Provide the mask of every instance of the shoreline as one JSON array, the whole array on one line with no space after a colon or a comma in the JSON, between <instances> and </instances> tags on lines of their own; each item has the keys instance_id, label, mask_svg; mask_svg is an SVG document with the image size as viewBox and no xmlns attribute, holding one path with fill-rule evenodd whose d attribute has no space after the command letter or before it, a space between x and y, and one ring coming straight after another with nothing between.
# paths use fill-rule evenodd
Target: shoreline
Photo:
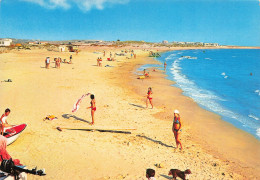
<instances>
[{"instance_id":1,"label":"shoreline","mask_svg":"<svg viewBox=\"0 0 260 180\"><path fill-rule=\"evenodd\" d=\"M5 106L11 108L11 112L8 122L14 124L26 123L28 126L18 139L11 145L6 148L12 157L20 159L21 163L30 167L36 165L40 168L45 168L47 175L43 179L88 179L101 180L112 179L145 180L145 169L152 168L156 170L156 179L161 180L171 177L166 175L170 168L176 168L182 170L189 168L192 172L191 179L248 179L248 174L255 176L249 178L259 177L257 167L250 167L256 164L248 161L249 166L244 166L244 170L240 168L243 164L236 161L227 160L232 152L228 152L225 159L212 150L207 150L203 145L216 143L199 139L198 135L204 134L203 128L208 126L209 122L205 120L198 132L194 129L198 123L195 115L199 115L204 120L218 118L215 114L205 111L189 98L182 95L180 89L170 86L173 82L162 77L166 76L160 71L152 73L150 79L138 80L135 73L138 66L149 63L158 63L152 58L147 57L149 52L133 48L137 54L137 59L130 59L130 54L116 57L117 61L103 61L103 67L96 67L96 58L102 56L103 47L84 48L78 55L73 54L73 64L61 64L61 69L55 69L53 61L49 70L43 68L45 56L67 58L72 54L68 52L60 53L46 50L14 51L10 53L0 54L0 68L3 79L12 79L12 83L0 83L0 96ZM180 110L182 120L184 124L181 139L184 147L183 151L176 150L174 138L172 131L172 112L175 108ZM89 125L91 121L90 111L85 109L89 106L89 97L82 101L80 109L75 113L71 113L71 109L76 100L83 94L88 92L94 93L96 97L97 107L94 127ZM135 128L131 135L64 130L61 132L57 131L57 126L61 127L80 128L114 129ZM145 109L145 95L149 86L153 86L155 109ZM43 121L44 116L53 114L59 119L50 121ZM119 53L123 48L106 48L106 52ZM163 163L165 168L156 168L156 163ZM37 178L29 174L29 178ZM106 63L112 67L105 67ZM250 141L253 149L254 143ZM4 111L3 105L0 111ZM246 155L244 150L242 157Z\"/></svg>"},{"instance_id":2,"label":"shoreline","mask_svg":"<svg viewBox=\"0 0 260 180\"><path fill-rule=\"evenodd\" d=\"M176 94L178 96L182 96L182 101L192 106L193 111L189 110L183 110L181 109L186 109L180 106L181 112L183 119L187 122L183 123L188 126L194 136L192 139L203 146L204 149L215 157L228 161L231 165L231 171L232 171L246 175L251 167L251 172L259 177L260 173L254 172L254 167L260 172L260 163L255 160L260 158L260 143L258 139L251 134L246 132L223 120L220 115L202 108L191 98L182 94L183 91L179 88L171 85L176 83L174 81L166 79L167 75L164 74L162 70L158 70L157 74L150 71L153 80L148 79L147 86L151 85L157 88L163 85L163 90L156 94L162 94L166 89L168 98L169 98L169 93ZM155 117L161 120L173 121L167 117L170 117L174 108L170 109L166 107L171 107L173 103L168 102L165 98L159 97L157 100L157 106L168 110L155 114ZM137 69L146 64L162 64L154 58L146 57L142 65L135 66L132 73L138 72ZM134 90L139 96L141 94L138 88ZM193 115L194 110L199 112L198 115ZM198 123L203 123L203 125L198 125ZM207 140L206 140L202 137L207 137ZM158 69L156 68L147 68L150 69ZM187 51L191 49L183 49ZM183 50L182 48L177 50ZM133 79L131 80L135 81L137 80ZM193 129L199 129L198 131ZM174 100L174 95L172 96ZM217 132L212 132L213 130ZM200 120L202 116L202 120Z\"/></svg>"}]
</instances>

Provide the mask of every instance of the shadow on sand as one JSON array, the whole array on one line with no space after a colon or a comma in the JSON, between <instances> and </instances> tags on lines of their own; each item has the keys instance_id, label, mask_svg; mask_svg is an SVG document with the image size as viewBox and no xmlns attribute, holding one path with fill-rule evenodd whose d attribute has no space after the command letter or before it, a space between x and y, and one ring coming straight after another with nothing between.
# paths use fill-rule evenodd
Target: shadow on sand
<instances>
[{"instance_id":1,"label":"shadow on sand","mask_svg":"<svg viewBox=\"0 0 260 180\"><path fill-rule=\"evenodd\" d=\"M175 148L175 147L168 145L160 141L156 140L155 140L144 135L137 135L135 136L140 137L148 140L161 145L169 148Z\"/></svg>"},{"instance_id":2,"label":"shadow on sand","mask_svg":"<svg viewBox=\"0 0 260 180\"><path fill-rule=\"evenodd\" d=\"M68 114L63 114L62 117L66 119L73 118L76 120L78 120L86 123L91 124L91 122L78 117L74 115Z\"/></svg>"},{"instance_id":3,"label":"shadow on sand","mask_svg":"<svg viewBox=\"0 0 260 180\"><path fill-rule=\"evenodd\" d=\"M161 174L159 175L167 179L172 180L172 177L170 177L166 175Z\"/></svg>"},{"instance_id":4,"label":"shadow on sand","mask_svg":"<svg viewBox=\"0 0 260 180\"><path fill-rule=\"evenodd\" d=\"M128 104L130 105L144 109L146 108L140 105L138 105L131 103Z\"/></svg>"}]
</instances>

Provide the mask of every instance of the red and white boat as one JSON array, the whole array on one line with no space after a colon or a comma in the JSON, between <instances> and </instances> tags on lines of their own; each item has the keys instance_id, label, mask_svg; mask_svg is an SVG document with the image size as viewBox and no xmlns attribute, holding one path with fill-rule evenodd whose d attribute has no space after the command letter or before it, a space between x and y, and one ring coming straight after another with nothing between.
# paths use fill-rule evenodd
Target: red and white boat
<instances>
[{"instance_id":1,"label":"red and white boat","mask_svg":"<svg viewBox=\"0 0 260 180\"><path fill-rule=\"evenodd\" d=\"M7 139L7 145L9 145L13 143L20 135L26 127L28 125L24 124L20 124L22 125L17 125L10 127L6 128L4 133L4 137L8 138Z\"/></svg>"}]
</instances>

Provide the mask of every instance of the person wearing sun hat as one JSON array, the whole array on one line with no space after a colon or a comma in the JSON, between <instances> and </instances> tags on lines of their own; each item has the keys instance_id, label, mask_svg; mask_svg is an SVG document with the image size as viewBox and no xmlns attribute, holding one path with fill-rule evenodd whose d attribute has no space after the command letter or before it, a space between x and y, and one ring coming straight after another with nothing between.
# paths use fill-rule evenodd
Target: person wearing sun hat
<instances>
[{"instance_id":1,"label":"person wearing sun hat","mask_svg":"<svg viewBox=\"0 0 260 180\"><path fill-rule=\"evenodd\" d=\"M181 132L179 132L181 128L182 124L180 118L179 112L176 108L174 111L174 118L173 123L172 130L174 134L176 143L176 149L178 149L179 144L181 148L181 150L183 149L182 146L181 141L179 139L179 133Z\"/></svg>"}]
</instances>

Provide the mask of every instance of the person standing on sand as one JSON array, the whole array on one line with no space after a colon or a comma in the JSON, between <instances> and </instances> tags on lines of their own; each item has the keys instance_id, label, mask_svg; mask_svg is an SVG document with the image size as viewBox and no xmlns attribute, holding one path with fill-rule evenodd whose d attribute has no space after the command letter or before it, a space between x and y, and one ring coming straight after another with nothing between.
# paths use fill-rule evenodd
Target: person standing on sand
<instances>
[{"instance_id":1,"label":"person standing on sand","mask_svg":"<svg viewBox=\"0 0 260 180\"><path fill-rule=\"evenodd\" d=\"M70 63L72 63L72 55L70 55Z\"/></svg>"},{"instance_id":2,"label":"person standing on sand","mask_svg":"<svg viewBox=\"0 0 260 180\"><path fill-rule=\"evenodd\" d=\"M151 105L153 110L152 96L152 88L150 87L149 86L147 95L146 98L147 96L146 103L146 108L148 108L148 99Z\"/></svg>"},{"instance_id":3,"label":"person standing on sand","mask_svg":"<svg viewBox=\"0 0 260 180\"><path fill-rule=\"evenodd\" d=\"M50 58L48 56L45 61L46 63L46 68L49 69L50 62Z\"/></svg>"},{"instance_id":4,"label":"person standing on sand","mask_svg":"<svg viewBox=\"0 0 260 180\"><path fill-rule=\"evenodd\" d=\"M91 103L90 101L91 106L86 109L91 109L92 122L91 125L94 125L94 114L96 110L96 105L95 98L94 94L91 94L90 99L91 97Z\"/></svg>"},{"instance_id":5,"label":"person standing on sand","mask_svg":"<svg viewBox=\"0 0 260 180\"><path fill-rule=\"evenodd\" d=\"M182 124L180 118L179 112L178 110L174 110L174 117L172 129L173 132L175 137L176 145L177 146L176 149L178 149L179 144L181 147L181 151L183 148L181 142L179 139L179 135Z\"/></svg>"},{"instance_id":6,"label":"person standing on sand","mask_svg":"<svg viewBox=\"0 0 260 180\"><path fill-rule=\"evenodd\" d=\"M106 53L105 49L103 52L103 57L105 57Z\"/></svg>"},{"instance_id":7,"label":"person standing on sand","mask_svg":"<svg viewBox=\"0 0 260 180\"><path fill-rule=\"evenodd\" d=\"M166 62L164 62L164 72L166 70L166 66L167 66Z\"/></svg>"}]
</instances>

